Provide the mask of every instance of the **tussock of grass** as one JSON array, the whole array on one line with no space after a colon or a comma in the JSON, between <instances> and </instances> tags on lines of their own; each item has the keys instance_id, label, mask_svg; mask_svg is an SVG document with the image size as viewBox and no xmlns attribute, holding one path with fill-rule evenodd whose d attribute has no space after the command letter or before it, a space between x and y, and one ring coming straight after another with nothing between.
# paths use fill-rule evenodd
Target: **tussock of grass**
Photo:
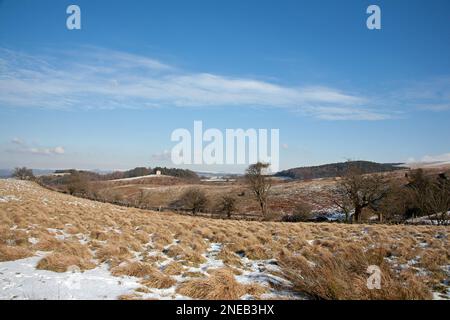
<instances>
[{"instance_id":1,"label":"tussock of grass","mask_svg":"<svg viewBox=\"0 0 450 320\"><path fill-rule=\"evenodd\" d=\"M154 255L148 255L147 252L142 253L143 257L142 257L141 261L144 262L154 265L156 262L160 262L165 260L165 258L161 255L160 254Z\"/></svg>"},{"instance_id":2,"label":"tussock of grass","mask_svg":"<svg viewBox=\"0 0 450 320\"><path fill-rule=\"evenodd\" d=\"M74 226L67 226L65 229L65 231L69 234L75 234L80 233L80 229L78 227Z\"/></svg>"},{"instance_id":3,"label":"tussock of grass","mask_svg":"<svg viewBox=\"0 0 450 320\"><path fill-rule=\"evenodd\" d=\"M174 279L155 269L151 274L147 275L141 283L146 286L153 288L164 289L169 288L175 285L177 283Z\"/></svg>"},{"instance_id":4,"label":"tussock of grass","mask_svg":"<svg viewBox=\"0 0 450 320\"><path fill-rule=\"evenodd\" d=\"M12 230L6 226L2 226L1 228L0 226L0 244L2 244L14 246L26 246L29 244L28 239L28 235L25 231L21 230Z\"/></svg>"},{"instance_id":5,"label":"tussock of grass","mask_svg":"<svg viewBox=\"0 0 450 320\"><path fill-rule=\"evenodd\" d=\"M146 244L148 243L150 239L149 234L143 231L136 231L134 235L137 240L142 244Z\"/></svg>"},{"instance_id":6,"label":"tussock of grass","mask_svg":"<svg viewBox=\"0 0 450 320\"><path fill-rule=\"evenodd\" d=\"M199 278L204 277L204 274L200 272L197 272L187 271L182 274L183 277L194 278Z\"/></svg>"},{"instance_id":7,"label":"tussock of grass","mask_svg":"<svg viewBox=\"0 0 450 320\"><path fill-rule=\"evenodd\" d=\"M186 250L184 255L182 259L183 259L183 264L184 264L197 267L198 266L201 264L206 262L206 259L199 252L191 250Z\"/></svg>"},{"instance_id":8,"label":"tussock of grass","mask_svg":"<svg viewBox=\"0 0 450 320\"><path fill-rule=\"evenodd\" d=\"M32 252L25 248L16 246L9 246L1 244L0 245L0 261L12 261L25 258L31 256Z\"/></svg>"},{"instance_id":9,"label":"tussock of grass","mask_svg":"<svg viewBox=\"0 0 450 320\"><path fill-rule=\"evenodd\" d=\"M183 273L184 269L183 265L181 263L177 262L170 262L163 270L164 274L171 275L179 275Z\"/></svg>"},{"instance_id":10,"label":"tussock of grass","mask_svg":"<svg viewBox=\"0 0 450 320\"><path fill-rule=\"evenodd\" d=\"M220 269L216 271L209 277L205 279L197 279L188 281L181 284L177 289L177 293L186 296L197 299L218 300L236 300L246 294L256 294L260 295L261 293L265 292L264 288L254 285L249 286L238 283L235 279L233 274L230 270Z\"/></svg>"},{"instance_id":11,"label":"tussock of grass","mask_svg":"<svg viewBox=\"0 0 450 320\"><path fill-rule=\"evenodd\" d=\"M251 246L245 250L246 257L253 260L265 260L270 258L271 257L265 248L261 245L255 245Z\"/></svg>"},{"instance_id":12,"label":"tussock of grass","mask_svg":"<svg viewBox=\"0 0 450 320\"><path fill-rule=\"evenodd\" d=\"M134 290L137 292L140 293L149 293L152 291L149 288L145 287L140 287Z\"/></svg>"},{"instance_id":13,"label":"tussock of grass","mask_svg":"<svg viewBox=\"0 0 450 320\"><path fill-rule=\"evenodd\" d=\"M300 255L282 256L280 264L285 275L293 284L295 290L312 298L319 299L349 299L353 300L360 299L429 299L431 294L428 288L412 273L404 273L396 274L384 261L385 250L364 251L359 245L343 245L334 252L325 247L308 253L308 259ZM382 271L381 290L368 290L366 281L369 276L366 272L368 266L377 262Z\"/></svg>"},{"instance_id":14,"label":"tussock of grass","mask_svg":"<svg viewBox=\"0 0 450 320\"><path fill-rule=\"evenodd\" d=\"M166 251L165 249L165 254L170 257L173 258L179 258L177 259L184 257L186 253L185 252L185 248L184 248L180 245L171 245Z\"/></svg>"},{"instance_id":15,"label":"tussock of grass","mask_svg":"<svg viewBox=\"0 0 450 320\"><path fill-rule=\"evenodd\" d=\"M190 247L179 244L180 245L173 245L171 246L165 251L166 255L170 257L178 260L183 261L183 264L191 265L193 266L197 266L202 263L206 262L206 259L197 251L192 250Z\"/></svg>"},{"instance_id":16,"label":"tussock of grass","mask_svg":"<svg viewBox=\"0 0 450 320\"><path fill-rule=\"evenodd\" d=\"M156 248L161 249L166 246L172 243L173 242L173 238L172 236L168 234L158 233L154 233L151 237L152 242L155 247Z\"/></svg>"},{"instance_id":17,"label":"tussock of grass","mask_svg":"<svg viewBox=\"0 0 450 320\"><path fill-rule=\"evenodd\" d=\"M64 254L76 256L83 259L88 260L92 259L92 255L87 246L83 245L78 242L76 242L64 241L60 247L56 249L56 252Z\"/></svg>"},{"instance_id":18,"label":"tussock of grass","mask_svg":"<svg viewBox=\"0 0 450 320\"><path fill-rule=\"evenodd\" d=\"M94 230L92 230L90 234L91 239L102 241L104 241L108 239L107 235L106 233L96 229Z\"/></svg>"},{"instance_id":19,"label":"tussock of grass","mask_svg":"<svg viewBox=\"0 0 450 320\"><path fill-rule=\"evenodd\" d=\"M156 271L155 270L152 266L146 263L136 262L132 262L130 263L126 263L113 268L110 272L115 276L120 276L122 275L138 277L144 277L152 274Z\"/></svg>"},{"instance_id":20,"label":"tussock of grass","mask_svg":"<svg viewBox=\"0 0 450 320\"><path fill-rule=\"evenodd\" d=\"M56 250L62 246L62 241L57 240L55 237L48 234L41 234L43 235L39 238L39 242L33 247L37 250L44 251L52 251Z\"/></svg>"},{"instance_id":21,"label":"tussock of grass","mask_svg":"<svg viewBox=\"0 0 450 320\"><path fill-rule=\"evenodd\" d=\"M118 246L110 244L108 244L96 250L96 258L100 260L102 262L106 262L116 260L123 261L131 257L131 254L127 248L123 246Z\"/></svg>"},{"instance_id":22,"label":"tussock of grass","mask_svg":"<svg viewBox=\"0 0 450 320\"><path fill-rule=\"evenodd\" d=\"M242 265L241 258L234 253L225 246L226 247L223 247L217 256L217 258L222 260L226 265L239 266L241 266Z\"/></svg>"},{"instance_id":23,"label":"tussock of grass","mask_svg":"<svg viewBox=\"0 0 450 320\"><path fill-rule=\"evenodd\" d=\"M81 270L93 269L96 265L91 262L83 259L77 256L67 254L57 253L52 253L45 257L41 259L38 263L36 267L38 269L47 270L57 272L64 272L68 271L69 267L73 266L77 267Z\"/></svg>"},{"instance_id":24,"label":"tussock of grass","mask_svg":"<svg viewBox=\"0 0 450 320\"><path fill-rule=\"evenodd\" d=\"M242 271L238 269L228 266L224 266L226 267L218 268L209 268L206 272L211 275L217 272L218 271L228 271L234 275L241 275L242 273Z\"/></svg>"},{"instance_id":25,"label":"tussock of grass","mask_svg":"<svg viewBox=\"0 0 450 320\"><path fill-rule=\"evenodd\" d=\"M433 272L436 271L441 270L441 266L448 264L450 260L450 251L448 251L444 249L437 249L429 248L428 250L424 251L420 257L419 265Z\"/></svg>"}]
</instances>

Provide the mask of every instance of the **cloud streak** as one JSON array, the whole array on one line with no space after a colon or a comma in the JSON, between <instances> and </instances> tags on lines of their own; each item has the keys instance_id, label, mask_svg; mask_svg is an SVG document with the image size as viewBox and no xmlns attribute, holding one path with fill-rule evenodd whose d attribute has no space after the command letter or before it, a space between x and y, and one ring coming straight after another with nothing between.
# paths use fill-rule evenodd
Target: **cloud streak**
<instances>
[{"instance_id":1,"label":"cloud streak","mask_svg":"<svg viewBox=\"0 0 450 320\"><path fill-rule=\"evenodd\" d=\"M370 101L366 97L325 86L306 86L302 87L286 86L250 78L232 77L208 73L199 73L187 72L153 59L141 56L98 48L89 48L77 56L67 53L42 56L26 54L0 48L0 105L7 107L27 107L61 109L74 109L79 108L92 109L141 108L170 107L201 108L228 107L250 107L279 108L326 120L381 120L389 118L390 114L370 108Z\"/></svg>"},{"instance_id":2,"label":"cloud streak","mask_svg":"<svg viewBox=\"0 0 450 320\"><path fill-rule=\"evenodd\" d=\"M7 152L12 153L20 153L36 155L45 155L49 156L54 155L61 155L65 154L65 148L61 146L53 147L41 147L30 145L25 141L17 137L16 137L11 140L11 144L15 146L14 147L6 150Z\"/></svg>"},{"instance_id":3,"label":"cloud streak","mask_svg":"<svg viewBox=\"0 0 450 320\"><path fill-rule=\"evenodd\" d=\"M151 158L156 161L165 162L171 160L171 152L168 150L164 150L163 152L159 153L152 154Z\"/></svg>"}]
</instances>

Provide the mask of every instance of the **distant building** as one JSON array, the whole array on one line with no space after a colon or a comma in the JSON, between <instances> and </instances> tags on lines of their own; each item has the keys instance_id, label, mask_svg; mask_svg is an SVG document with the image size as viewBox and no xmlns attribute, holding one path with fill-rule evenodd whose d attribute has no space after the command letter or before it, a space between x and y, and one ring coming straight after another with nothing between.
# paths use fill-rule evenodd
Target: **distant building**
<instances>
[{"instance_id":1,"label":"distant building","mask_svg":"<svg viewBox=\"0 0 450 320\"><path fill-rule=\"evenodd\" d=\"M161 175L161 171L159 170L157 170L156 173L156 175L159 175L157 176Z\"/></svg>"}]
</instances>

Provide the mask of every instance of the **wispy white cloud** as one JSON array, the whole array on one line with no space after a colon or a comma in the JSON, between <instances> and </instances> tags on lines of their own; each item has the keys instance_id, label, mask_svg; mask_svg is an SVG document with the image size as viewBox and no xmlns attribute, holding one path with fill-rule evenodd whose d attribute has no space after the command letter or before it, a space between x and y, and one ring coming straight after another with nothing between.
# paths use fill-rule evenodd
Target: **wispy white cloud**
<instances>
[{"instance_id":1,"label":"wispy white cloud","mask_svg":"<svg viewBox=\"0 0 450 320\"><path fill-rule=\"evenodd\" d=\"M172 107L252 107L283 108L318 118L330 120L381 120L391 117L388 113L370 108L370 99L356 94L324 86L316 86L294 87L248 78L226 76L208 73L197 73L187 72L153 59L137 55L91 47L77 55L63 53L64 59L58 58L58 54L38 56L0 49L0 105L11 107L30 107L64 109L83 108L150 108L167 106Z\"/></svg>"},{"instance_id":2,"label":"wispy white cloud","mask_svg":"<svg viewBox=\"0 0 450 320\"><path fill-rule=\"evenodd\" d=\"M65 153L65 151L63 147L56 147L54 148L31 148L23 150L23 151L27 151L33 154L44 155L60 155Z\"/></svg>"},{"instance_id":3,"label":"wispy white cloud","mask_svg":"<svg viewBox=\"0 0 450 320\"><path fill-rule=\"evenodd\" d=\"M395 104L400 104L415 110L441 112L450 110L450 76L434 78L420 81L411 81L401 89L391 92L387 97L388 101Z\"/></svg>"},{"instance_id":4,"label":"wispy white cloud","mask_svg":"<svg viewBox=\"0 0 450 320\"><path fill-rule=\"evenodd\" d=\"M22 139L16 137L11 140L11 143L14 147L6 150L7 152L12 153L30 154L37 155L61 155L65 154L65 148L61 146L51 147L42 147L28 144L27 142Z\"/></svg>"},{"instance_id":5,"label":"wispy white cloud","mask_svg":"<svg viewBox=\"0 0 450 320\"><path fill-rule=\"evenodd\" d=\"M171 152L169 150L165 150L162 152L153 154L152 156L152 160L163 162L168 161L171 159Z\"/></svg>"}]
</instances>

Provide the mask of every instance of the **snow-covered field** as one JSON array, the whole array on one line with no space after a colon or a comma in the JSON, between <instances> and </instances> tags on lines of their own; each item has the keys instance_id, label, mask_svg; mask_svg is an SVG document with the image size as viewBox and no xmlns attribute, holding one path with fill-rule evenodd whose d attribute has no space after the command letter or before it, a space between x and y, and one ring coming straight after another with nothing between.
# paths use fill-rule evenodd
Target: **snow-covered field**
<instances>
[{"instance_id":1,"label":"snow-covered field","mask_svg":"<svg viewBox=\"0 0 450 320\"><path fill-rule=\"evenodd\" d=\"M33 257L0 263L0 299L9 300L23 299L40 300L71 300L75 299L92 300L105 300L116 299L120 295L133 293L134 290L140 286L136 278L132 277L115 277L111 275L106 264L102 264L94 269L88 270L82 272L76 269L61 273L50 271L36 269L37 262L45 255L41 253Z\"/></svg>"},{"instance_id":2,"label":"snow-covered field","mask_svg":"<svg viewBox=\"0 0 450 320\"><path fill-rule=\"evenodd\" d=\"M25 299L40 300L38 299L65 300L81 299L86 300L107 300L116 299L121 296L135 294L135 289L141 287L139 278L131 276L113 276L110 272L108 264L103 263L92 269L83 271L75 266L64 272L57 272L35 269L39 261L49 253L37 251L35 256L13 261L0 262L0 299L8 300ZM264 286L275 284L289 286L289 282L283 278L273 275L269 271L279 272L279 268L274 264L275 260L251 260L242 258L246 270L236 277L237 282L244 284L258 283ZM187 268L187 272L198 273L208 276L208 271L225 267L223 261L217 258L217 254L220 252L222 245L214 242L204 255L206 262L196 267ZM147 292L140 294L140 298L145 299L190 299L190 298L176 293L176 288L178 284L191 278L179 275L173 277L177 282L170 287L163 289L154 288ZM288 290L281 291L277 290L271 290L260 298L282 298L299 299L299 296ZM158 264L160 271L175 259L168 258ZM243 295L241 299L255 299L250 295ZM149 252L150 256L159 252Z\"/></svg>"}]
</instances>

